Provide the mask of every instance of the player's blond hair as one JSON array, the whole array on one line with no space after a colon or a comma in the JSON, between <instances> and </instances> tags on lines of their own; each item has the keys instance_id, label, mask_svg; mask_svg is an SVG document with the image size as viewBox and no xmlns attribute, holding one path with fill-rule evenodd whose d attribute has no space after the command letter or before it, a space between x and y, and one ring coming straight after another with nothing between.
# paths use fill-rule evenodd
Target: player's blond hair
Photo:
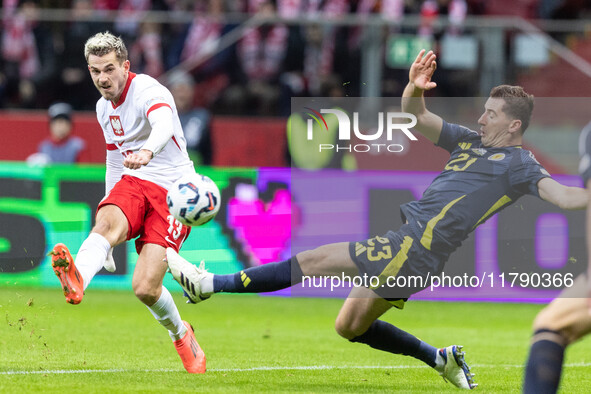
<instances>
[{"instance_id":1,"label":"player's blond hair","mask_svg":"<svg viewBox=\"0 0 591 394\"><path fill-rule=\"evenodd\" d=\"M114 51L117 59L121 63L128 59L128 52L123 40L119 37L117 37L108 31L102 33L98 33L88 39L85 44L84 53L87 63L90 55L103 56L108 54Z\"/></svg>"}]
</instances>

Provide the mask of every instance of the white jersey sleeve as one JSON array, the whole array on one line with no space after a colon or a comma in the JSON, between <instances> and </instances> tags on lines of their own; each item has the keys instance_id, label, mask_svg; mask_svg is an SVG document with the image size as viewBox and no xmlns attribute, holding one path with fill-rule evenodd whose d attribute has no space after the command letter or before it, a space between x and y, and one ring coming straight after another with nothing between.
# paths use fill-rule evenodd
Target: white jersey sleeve
<instances>
[{"instance_id":1,"label":"white jersey sleeve","mask_svg":"<svg viewBox=\"0 0 591 394\"><path fill-rule=\"evenodd\" d=\"M106 146L106 164L105 187L105 195L108 195L111 190L117 182L121 179L123 170L123 157L120 153L107 130L105 129L100 121L102 116L98 101L97 106L97 118L98 120L104 135Z\"/></svg>"},{"instance_id":2,"label":"white jersey sleeve","mask_svg":"<svg viewBox=\"0 0 591 394\"><path fill-rule=\"evenodd\" d=\"M123 171L123 157L118 151L114 150L107 150L106 159L105 195L108 195L111 190L117 182L121 179Z\"/></svg>"},{"instance_id":3,"label":"white jersey sleeve","mask_svg":"<svg viewBox=\"0 0 591 394\"><path fill-rule=\"evenodd\" d=\"M173 130L172 126L173 122L173 117L172 109L168 106L162 106L154 110L151 110L148 115L148 119L152 130L148 139L142 148L153 152L153 156L156 156L166 145L173 136Z\"/></svg>"}]
</instances>

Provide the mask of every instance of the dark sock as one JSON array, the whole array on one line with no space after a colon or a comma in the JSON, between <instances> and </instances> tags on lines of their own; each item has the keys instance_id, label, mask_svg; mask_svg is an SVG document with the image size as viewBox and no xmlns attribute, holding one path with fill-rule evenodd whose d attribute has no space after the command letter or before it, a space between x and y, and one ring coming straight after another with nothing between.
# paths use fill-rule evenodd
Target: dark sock
<instances>
[{"instance_id":1,"label":"dark sock","mask_svg":"<svg viewBox=\"0 0 591 394\"><path fill-rule=\"evenodd\" d=\"M396 354L401 354L414 357L424 362L431 367L435 367L435 361L437 352L436 348L420 340L414 336L384 321L376 320L365 333L350 340L352 342L364 343L375 349L381 350Z\"/></svg>"},{"instance_id":2,"label":"dark sock","mask_svg":"<svg viewBox=\"0 0 591 394\"><path fill-rule=\"evenodd\" d=\"M271 263L249 268L233 274L223 275L214 275L213 282L214 292L247 293L251 293L270 292L286 288L301 282L303 274L296 257L291 258L281 262Z\"/></svg>"},{"instance_id":3,"label":"dark sock","mask_svg":"<svg viewBox=\"0 0 591 394\"><path fill-rule=\"evenodd\" d=\"M557 392L560 381L566 341L562 335L555 331L542 329L535 332L529 355L528 361L526 366L523 393L527 394L534 393L541 394Z\"/></svg>"}]
</instances>

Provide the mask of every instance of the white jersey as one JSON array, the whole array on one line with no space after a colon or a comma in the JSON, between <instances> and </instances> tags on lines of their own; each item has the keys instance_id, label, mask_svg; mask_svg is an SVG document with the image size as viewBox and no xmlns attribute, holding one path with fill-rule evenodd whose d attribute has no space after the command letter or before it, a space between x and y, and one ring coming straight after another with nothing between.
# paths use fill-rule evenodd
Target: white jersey
<instances>
[{"instance_id":1,"label":"white jersey","mask_svg":"<svg viewBox=\"0 0 591 394\"><path fill-rule=\"evenodd\" d=\"M147 75L130 73L123 92L117 104L101 97L96 104L97 118L103 130L107 148L107 195L112 186L124 175L128 175L152 182L167 189L179 178L183 175L195 171L193 164L187 153L186 142L173 98L170 91L153 78ZM163 106L171 108L173 115L173 136L159 153L145 166L134 170L122 167L123 157L133 152L137 152L144 146L152 130L148 117L150 112ZM110 152L118 150L122 155L120 161L109 160Z\"/></svg>"}]
</instances>

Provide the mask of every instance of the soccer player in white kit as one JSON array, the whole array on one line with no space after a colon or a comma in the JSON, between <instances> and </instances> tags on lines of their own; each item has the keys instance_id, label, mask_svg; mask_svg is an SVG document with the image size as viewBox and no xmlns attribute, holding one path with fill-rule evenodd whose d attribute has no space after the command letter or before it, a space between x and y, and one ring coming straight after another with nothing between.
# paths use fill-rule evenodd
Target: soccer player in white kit
<instances>
[{"instance_id":1,"label":"soccer player in white kit","mask_svg":"<svg viewBox=\"0 0 591 394\"><path fill-rule=\"evenodd\" d=\"M56 244L51 253L53 269L61 283L67 302L77 304L81 302L86 288L94 276L103 266L112 271L115 267L112 257L112 247L139 236L135 242L138 258L132 280L133 292L148 308L159 323L167 329L186 370L190 373L204 373L206 368L205 355L197 342L191 325L182 320L170 293L162 284L167 267L165 253L167 247L179 250L191 230L174 219L168 211L166 200L167 190L181 175L195 171L186 151L186 143L172 95L167 89L150 76L131 72L127 49L121 39L107 32L94 35L85 44L84 52L92 80L102 96L96 104L97 116L106 140L106 194L97 209L96 224L79 249L75 262L64 244Z\"/></svg>"}]
</instances>

